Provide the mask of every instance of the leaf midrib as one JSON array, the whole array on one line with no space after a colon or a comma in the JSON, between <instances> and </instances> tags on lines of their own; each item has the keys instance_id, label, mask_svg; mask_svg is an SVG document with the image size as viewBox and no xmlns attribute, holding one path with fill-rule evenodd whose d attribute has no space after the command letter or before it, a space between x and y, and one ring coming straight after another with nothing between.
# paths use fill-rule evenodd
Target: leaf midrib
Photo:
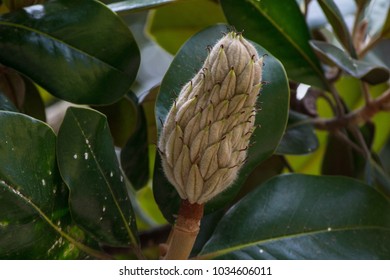
<instances>
[{"instance_id":1,"label":"leaf midrib","mask_svg":"<svg viewBox=\"0 0 390 280\"><path fill-rule=\"evenodd\" d=\"M233 246L228 248L197 256L193 259L211 259L231 252L236 251L247 248L253 246L265 244L270 242L274 242L292 238L297 238L305 236L309 236L324 233L329 233L345 231L358 230L371 230L373 229L389 231L390 233L390 228L383 227L379 226L359 226L357 227L352 227L332 228L329 232L328 228L320 230L313 231L309 231L302 233L297 233L288 235L284 235L279 237L274 237L258 241L250 242L244 244L238 245Z\"/></svg>"},{"instance_id":2,"label":"leaf midrib","mask_svg":"<svg viewBox=\"0 0 390 280\"><path fill-rule=\"evenodd\" d=\"M111 259L111 256L91 248L79 242L69 235L63 231L62 231L60 227L54 224L48 216L30 199L23 195L21 191L18 191L16 187L14 187L9 184L4 180L0 180L0 185L5 186L8 190L16 195L35 210L43 220L47 222L56 232L73 244L81 250L95 257L102 259Z\"/></svg>"},{"instance_id":3,"label":"leaf midrib","mask_svg":"<svg viewBox=\"0 0 390 280\"><path fill-rule=\"evenodd\" d=\"M294 46L294 47L298 52L309 64L317 73L324 84L325 85L327 85L327 81L324 79L322 71L321 71L305 53L294 41L293 39L286 34L279 27L267 14L263 12L261 8L256 5L252 0L249 0L252 5L258 10L260 14L262 14L281 35L292 45Z\"/></svg>"},{"instance_id":4,"label":"leaf midrib","mask_svg":"<svg viewBox=\"0 0 390 280\"><path fill-rule=\"evenodd\" d=\"M92 150L92 145L87 145L87 148L90 152L95 163L98 168L99 171L104 179L105 184L110 193L112 197L118 212L119 212L122 221L125 226L127 232L129 237L132 244L137 244L137 240L133 234L129 226L122 210L120 206L117 201L116 197L112 189L109 181L106 175L98 161L93 149ZM82 135L86 141L88 139L86 136L85 132L81 126L81 125L74 113L71 110L72 114L71 114L80 130Z\"/></svg>"},{"instance_id":5,"label":"leaf midrib","mask_svg":"<svg viewBox=\"0 0 390 280\"><path fill-rule=\"evenodd\" d=\"M94 61L96 61L108 68L120 73L126 76L127 78L128 74L127 73L104 61L97 57L90 54L67 43L66 42L47 33L45 33L36 29L31 28L27 26L5 21L0 21L0 26L9 26L17 28L23 30L38 34L41 36L50 40L58 42L79 53L85 56Z\"/></svg>"}]
</instances>

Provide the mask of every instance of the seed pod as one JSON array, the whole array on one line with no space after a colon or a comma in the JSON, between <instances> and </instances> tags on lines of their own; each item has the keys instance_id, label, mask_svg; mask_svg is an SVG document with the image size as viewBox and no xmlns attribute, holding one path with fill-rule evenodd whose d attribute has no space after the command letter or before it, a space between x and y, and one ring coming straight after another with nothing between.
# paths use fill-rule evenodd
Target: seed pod
<instances>
[{"instance_id":1,"label":"seed pod","mask_svg":"<svg viewBox=\"0 0 390 280\"><path fill-rule=\"evenodd\" d=\"M190 82L183 87L176 101L172 106L166 118L160 137L158 145L161 152L162 164L166 176L176 189L182 199L186 199L191 203L203 204L222 192L232 184L245 160L250 138L254 130L255 108L257 97L261 87L263 57L259 57L255 48L240 33L230 32L217 42L211 50L201 69Z\"/></svg>"}]
</instances>

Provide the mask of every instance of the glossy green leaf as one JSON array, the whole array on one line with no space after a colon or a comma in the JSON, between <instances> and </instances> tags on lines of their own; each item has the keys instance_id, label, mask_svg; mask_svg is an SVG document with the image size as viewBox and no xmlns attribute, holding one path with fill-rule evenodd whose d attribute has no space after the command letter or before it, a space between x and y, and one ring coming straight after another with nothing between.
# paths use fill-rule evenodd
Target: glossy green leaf
<instances>
[{"instance_id":1,"label":"glossy green leaf","mask_svg":"<svg viewBox=\"0 0 390 280\"><path fill-rule=\"evenodd\" d=\"M389 10L384 24L383 27L381 34L381 36L385 38L390 39L390 10Z\"/></svg>"},{"instance_id":2,"label":"glossy green leaf","mask_svg":"<svg viewBox=\"0 0 390 280\"><path fill-rule=\"evenodd\" d=\"M22 112L26 114L42 121L46 121L46 119L45 106L41 96L38 89L32 81L24 77L23 77L25 88L25 95L24 102L22 110Z\"/></svg>"},{"instance_id":3,"label":"glossy green leaf","mask_svg":"<svg viewBox=\"0 0 390 280\"><path fill-rule=\"evenodd\" d=\"M282 62L290 79L307 84L312 85L325 89L327 88L327 83L320 64L308 42L311 38L304 18L297 4L294 0L283 1L265 0L260 1L254 0L237 1L233 0L222 0L221 2L225 15L229 22L239 31L243 30L245 36L261 45L269 51Z\"/></svg>"},{"instance_id":4,"label":"glossy green leaf","mask_svg":"<svg viewBox=\"0 0 390 280\"><path fill-rule=\"evenodd\" d=\"M128 194L125 181L117 159L106 119L100 112L89 109L71 107L67 111L65 117L58 134L57 154L59 167L62 177L70 190L69 204L73 219L81 228L85 230L99 242L114 246L126 246L137 243L135 219Z\"/></svg>"},{"instance_id":5,"label":"glossy green leaf","mask_svg":"<svg viewBox=\"0 0 390 280\"><path fill-rule=\"evenodd\" d=\"M176 1L174 0L129 0L125 1L119 1L107 5L111 10L118 13L125 12L138 12L144 10L156 8Z\"/></svg>"},{"instance_id":6,"label":"glossy green leaf","mask_svg":"<svg viewBox=\"0 0 390 280\"><path fill-rule=\"evenodd\" d=\"M390 199L390 177L389 172L386 172L385 168L380 165L379 163L372 159L368 162L366 162L367 168L369 168L371 172L372 179L372 183L376 188Z\"/></svg>"},{"instance_id":7,"label":"glossy green leaf","mask_svg":"<svg viewBox=\"0 0 390 280\"><path fill-rule=\"evenodd\" d=\"M323 159L322 163L321 174L326 175L339 175L353 177L355 172L355 167L353 155L353 151L351 146L335 136L335 135L329 133L327 140L326 149Z\"/></svg>"},{"instance_id":8,"label":"glossy green leaf","mask_svg":"<svg viewBox=\"0 0 390 280\"><path fill-rule=\"evenodd\" d=\"M390 2L387 0L371 0L367 5L364 11L364 18L367 23L367 34L372 38L376 37L381 35L384 25L386 21L386 17L388 17L390 6Z\"/></svg>"},{"instance_id":9,"label":"glossy green leaf","mask_svg":"<svg viewBox=\"0 0 390 280\"><path fill-rule=\"evenodd\" d=\"M389 137L384 146L381 150L379 154L380 159L384 169L386 173L390 174L390 137Z\"/></svg>"},{"instance_id":10,"label":"glossy green leaf","mask_svg":"<svg viewBox=\"0 0 390 280\"><path fill-rule=\"evenodd\" d=\"M118 101L112 104L103 106L94 106L93 108L104 114L107 118L111 134L113 138L115 146L124 147L126 143L136 127L137 113L137 101L134 93L130 92L127 95Z\"/></svg>"},{"instance_id":11,"label":"glossy green leaf","mask_svg":"<svg viewBox=\"0 0 390 280\"><path fill-rule=\"evenodd\" d=\"M135 129L125 145L121 151L120 159L123 170L129 180L132 184L135 189L138 190L145 186L149 179L149 155L148 150L147 127L145 113L142 107L139 104L137 108L137 113L135 125L136 125Z\"/></svg>"},{"instance_id":12,"label":"glossy green leaf","mask_svg":"<svg viewBox=\"0 0 390 280\"><path fill-rule=\"evenodd\" d=\"M0 62L19 71L57 97L74 103L93 104L105 104L112 103L126 94L137 73L140 58L138 48L130 31L120 18L98 1L79 0L56 0L47 2L43 5L36 5L22 9L0 16Z\"/></svg>"},{"instance_id":13,"label":"glossy green leaf","mask_svg":"<svg viewBox=\"0 0 390 280\"><path fill-rule=\"evenodd\" d=\"M361 24L362 20L368 21L365 18L364 14L367 13L367 8L370 4L373 1L371 0L355 0L356 7L355 14L355 21L356 23L360 22ZM357 27L359 26L355 26L355 28ZM353 4L352 2L351 4ZM353 30L352 32L354 32ZM356 32L356 29L355 30Z\"/></svg>"},{"instance_id":14,"label":"glossy green leaf","mask_svg":"<svg viewBox=\"0 0 390 280\"><path fill-rule=\"evenodd\" d=\"M333 177L292 174L276 177L254 191L244 198L228 211L218 225L211 238L201 251L200 258L240 259L390 259L390 202L372 188L356 180L343 177Z\"/></svg>"},{"instance_id":15,"label":"glossy green leaf","mask_svg":"<svg viewBox=\"0 0 390 280\"><path fill-rule=\"evenodd\" d=\"M0 110L16 112L18 112L18 110L13 103L9 99L1 90L0 92Z\"/></svg>"},{"instance_id":16,"label":"glossy green leaf","mask_svg":"<svg viewBox=\"0 0 390 280\"><path fill-rule=\"evenodd\" d=\"M314 127L311 123L307 123L308 117L302 114L290 110L289 117L286 131L276 151L277 154L306 154L312 152L317 149L318 145L318 141L317 137L314 132Z\"/></svg>"},{"instance_id":17,"label":"glossy green leaf","mask_svg":"<svg viewBox=\"0 0 390 280\"><path fill-rule=\"evenodd\" d=\"M24 81L21 75L12 69L6 67L0 74L0 89L3 94L12 102L19 111L21 110L24 103L25 97L25 86Z\"/></svg>"},{"instance_id":18,"label":"glossy green leaf","mask_svg":"<svg viewBox=\"0 0 390 280\"><path fill-rule=\"evenodd\" d=\"M148 140L149 144L153 145L154 147L157 142L157 128L155 114L155 105L160 86L157 86L153 88L143 96L139 96L139 101L142 105L143 110L144 110L148 128Z\"/></svg>"},{"instance_id":19,"label":"glossy green leaf","mask_svg":"<svg viewBox=\"0 0 390 280\"><path fill-rule=\"evenodd\" d=\"M251 174L250 174L241 188L240 191L232 203L236 203L236 202L259 186L273 177L281 174L286 166L283 156L277 155L272 155L271 157L262 162L252 170Z\"/></svg>"},{"instance_id":20,"label":"glossy green leaf","mask_svg":"<svg viewBox=\"0 0 390 280\"><path fill-rule=\"evenodd\" d=\"M185 1L178 1L171 5L158 9L152 13L147 26L147 31L152 38L169 53L174 54L178 51L182 44L193 35L206 27L219 23L226 22L220 6L216 3L209 0L187 0Z\"/></svg>"},{"instance_id":21,"label":"glossy green leaf","mask_svg":"<svg viewBox=\"0 0 390 280\"><path fill-rule=\"evenodd\" d=\"M347 26L341 13L339 9L333 0L319 0L318 2L326 16L333 29L334 34L335 34L341 43L348 51L351 56L356 58L356 52L354 48L351 36Z\"/></svg>"},{"instance_id":22,"label":"glossy green leaf","mask_svg":"<svg viewBox=\"0 0 390 280\"><path fill-rule=\"evenodd\" d=\"M161 164L161 158L159 153L156 153L154 170L153 181L153 192L154 198L161 212L166 220L172 224L174 223L177 215L180 204L180 198L178 194L166 177L163 171L163 168Z\"/></svg>"},{"instance_id":23,"label":"glossy green leaf","mask_svg":"<svg viewBox=\"0 0 390 280\"><path fill-rule=\"evenodd\" d=\"M287 79L283 67L279 61L272 56L269 52L258 45L254 44L257 50L260 55L269 54L265 58L265 64L263 70L263 80L270 83L263 87L258 103L262 110L257 114L255 123L262 126L255 130L248 153L248 158L239 175L234 184L227 190L206 204L206 212L210 212L225 206L228 202L232 200L239 190L242 184L254 168L273 153L279 142L283 134L287 120L289 99L289 91ZM227 31L228 27L224 25L216 25L201 32L192 37L181 49L174 59L162 82L156 105L156 116L159 133L161 130L161 121L164 121L173 101L180 91L182 86L189 81L202 66L207 56L206 45L213 45L222 35L222 33ZM159 155L157 153L154 175L154 195L166 219L172 221L173 215L177 213L177 209L179 198L174 188L167 181L162 171Z\"/></svg>"},{"instance_id":24,"label":"glossy green leaf","mask_svg":"<svg viewBox=\"0 0 390 280\"><path fill-rule=\"evenodd\" d=\"M58 241L60 237L56 231L58 222L67 209L61 208L56 204L56 198L62 187L62 182L57 167L55 153L55 144L56 138L54 132L44 123L19 113L0 111L0 244L0 259L49 259L54 257L57 250L66 244L62 241Z\"/></svg>"},{"instance_id":25,"label":"glossy green leaf","mask_svg":"<svg viewBox=\"0 0 390 280\"><path fill-rule=\"evenodd\" d=\"M12 69L4 67L2 72L0 76L0 87L1 95L3 95L3 99L2 103L5 110L20 112L31 116L37 119L44 121L46 120L45 112L45 108L41 97L38 90L34 84L28 79Z\"/></svg>"},{"instance_id":26,"label":"glossy green leaf","mask_svg":"<svg viewBox=\"0 0 390 280\"><path fill-rule=\"evenodd\" d=\"M371 84L377 84L385 82L389 79L390 75L389 70L383 66L375 65L371 63L354 59L340 49L333 45L325 42L317 41L312 40L310 43L313 47L318 55L325 60L333 63L339 67L343 70L348 74L356 78L361 79Z\"/></svg>"}]
</instances>

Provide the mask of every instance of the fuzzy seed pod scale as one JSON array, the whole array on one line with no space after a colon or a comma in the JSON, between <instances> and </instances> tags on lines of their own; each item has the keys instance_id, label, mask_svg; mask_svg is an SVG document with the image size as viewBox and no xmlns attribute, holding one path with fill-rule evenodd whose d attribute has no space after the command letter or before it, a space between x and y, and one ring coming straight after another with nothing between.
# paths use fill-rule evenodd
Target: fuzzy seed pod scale
<instances>
[{"instance_id":1,"label":"fuzzy seed pod scale","mask_svg":"<svg viewBox=\"0 0 390 280\"><path fill-rule=\"evenodd\" d=\"M183 227L179 223L180 212L188 212L188 208L195 208L189 211L203 212L203 204L225 190L233 183L246 159L250 138L255 129L256 101L261 87L263 58L259 56L253 45L243 38L242 33L230 32L218 41L211 49L201 69L182 89L176 100L173 104L165 120L159 140L158 147L161 155L163 169L167 178L177 191L182 200L182 204L175 227L183 231ZM194 219L190 227L199 230L199 220ZM177 257L169 255L169 248L166 258ZM173 242L168 242L168 246L174 246ZM189 255L178 257L185 258Z\"/></svg>"}]
</instances>

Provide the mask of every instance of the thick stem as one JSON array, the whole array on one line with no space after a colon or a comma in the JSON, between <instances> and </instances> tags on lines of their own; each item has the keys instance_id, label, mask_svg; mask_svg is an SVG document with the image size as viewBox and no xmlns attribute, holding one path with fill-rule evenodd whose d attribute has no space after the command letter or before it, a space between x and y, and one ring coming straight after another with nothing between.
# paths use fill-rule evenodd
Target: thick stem
<instances>
[{"instance_id":1,"label":"thick stem","mask_svg":"<svg viewBox=\"0 0 390 280\"><path fill-rule=\"evenodd\" d=\"M322 119L317 119L313 121L316 126L316 128L326 130L332 131L346 127L348 127L359 124L359 123L363 123L371 119L374 115L380 111L390 111L390 89L389 89L379 97L371 101L362 108L355 110L344 116L326 120Z\"/></svg>"},{"instance_id":2,"label":"thick stem","mask_svg":"<svg viewBox=\"0 0 390 280\"><path fill-rule=\"evenodd\" d=\"M200 221L203 216L204 204L192 204L187 201L189 200L182 200L181 203L176 223L173 227L170 235L167 242L166 247L166 251L165 255L162 255L162 258L168 260L183 260L188 259L194 244L200 228Z\"/></svg>"}]
</instances>

